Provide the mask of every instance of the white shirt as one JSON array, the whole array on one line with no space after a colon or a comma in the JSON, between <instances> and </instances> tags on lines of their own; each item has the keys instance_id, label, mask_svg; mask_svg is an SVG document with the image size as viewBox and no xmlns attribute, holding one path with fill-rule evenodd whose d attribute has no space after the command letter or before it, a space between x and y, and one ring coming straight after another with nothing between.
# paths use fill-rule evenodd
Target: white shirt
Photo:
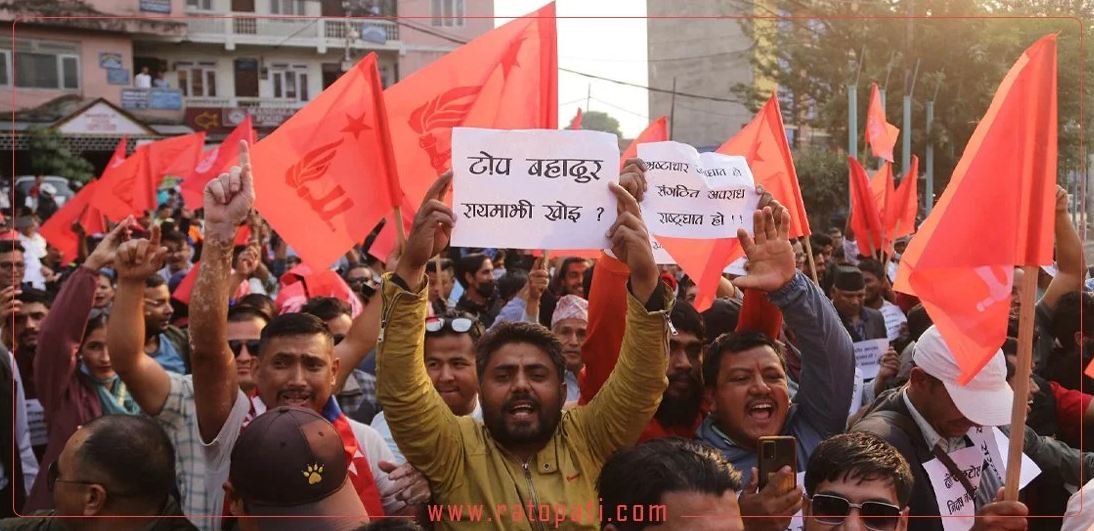
<instances>
[{"instance_id":1,"label":"white shirt","mask_svg":"<svg viewBox=\"0 0 1094 531\"><path fill-rule=\"evenodd\" d=\"M202 442L208 471L206 489L220 489L228 479L231 461L231 453L243 427L245 418L250 411L250 401L242 391L238 391L237 398L227 419L215 439L209 443ZM392 514L406 506L391 496L393 483L379 467L380 461L395 462L394 456L381 435L372 427L347 418L361 450L368 460L371 471L383 503L385 513Z\"/></svg>"},{"instance_id":2,"label":"white shirt","mask_svg":"<svg viewBox=\"0 0 1094 531\"><path fill-rule=\"evenodd\" d=\"M20 373L13 356L9 351L7 355L13 372L15 385L15 417L14 421L15 441L18 446L23 473L25 492L29 494L39 470L39 465L33 451L28 427L25 395ZM6 488L10 480L1 463L0 466L0 489Z\"/></svg>"},{"instance_id":3,"label":"white shirt","mask_svg":"<svg viewBox=\"0 0 1094 531\"><path fill-rule=\"evenodd\" d=\"M1085 484L1082 488L1070 497L1064 514L1063 523L1060 531L1088 531L1094 527L1094 511L1089 510L1089 506L1094 498L1094 479ZM1087 509L1081 511L1081 503Z\"/></svg>"},{"instance_id":4,"label":"white shirt","mask_svg":"<svg viewBox=\"0 0 1094 531\"><path fill-rule=\"evenodd\" d=\"M134 81L136 89L137 88L147 89L151 88L151 82L152 80L150 74L139 73L134 76Z\"/></svg>"},{"instance_id":5,"label":"white shirt","mask_svg":"<svg viewBox=\"0 0 1094 531\"><path fill-rule=\"evenodd\" d=\"M372 419L371 427L380 434L383 439L394 456L395 463L400 465L406 462L406 460L393 438L390 428L387 422L383 410ZM469 416L478 421L482 421L482 415L481 406L476 399L475 408Z\"/></svg>"},{"instance_id":6,"label":"white shirt","mask_svg":"<svg viewBox=\"0 0 1094 531\"><path fill-rule=\"evenodd\" d=\"M577 375L572 371L566 369L564 380L567 387L567 395L566 402L577 402L580 398L580 387Z\"/></svg>"}]
</instances>

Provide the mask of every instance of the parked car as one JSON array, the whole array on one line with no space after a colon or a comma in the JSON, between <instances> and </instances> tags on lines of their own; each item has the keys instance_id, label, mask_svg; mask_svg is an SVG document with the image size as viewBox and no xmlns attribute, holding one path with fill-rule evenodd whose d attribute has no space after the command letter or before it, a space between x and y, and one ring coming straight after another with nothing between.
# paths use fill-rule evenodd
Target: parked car
<instances>
[{"instance_id":1,"label":"parked car","mask_svg":"<svg viewBox=\"0 0 1094 531\"><path fill-rule=\"evenodd\" d=\"M70 187L68 179L60 176L45 176L43 184L48 184L54 189L54 198L58 207L63 206L68 199L72 198L75 194ZM25 176L17 176L15 180L16 195L20 197L26 197L35 181L35 176L23 175Z\"/></svg>"}]
</instances>

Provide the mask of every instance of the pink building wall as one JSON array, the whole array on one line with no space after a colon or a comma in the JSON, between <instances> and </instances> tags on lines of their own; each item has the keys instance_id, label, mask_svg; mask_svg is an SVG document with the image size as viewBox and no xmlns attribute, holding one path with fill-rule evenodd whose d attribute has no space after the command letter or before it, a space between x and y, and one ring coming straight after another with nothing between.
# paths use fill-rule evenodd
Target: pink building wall
<instances>
[{"instance_id":1,"label":"pink building wall","mask_svg":"<svg viewBox=\"0 0 1094 531\"><path fill-rule=\"evenodd\" d=\"M80 50L80 90L33 89L17 88L13 84L15 109L22 109L34 107L60 96L68 94L76 94L86 98L102 97L118 105L123 86L107 84L107 71L99 66L99 53L115 53L121 55L123 65L131 69L133 56L130 38L125 35L114 35L102 33L83 33L72 30L52 30L24 27L17 24L15 28L15 38L29 38L54 41L78 42ZM0 98L0 111L12 111L12 98ZM132 83L132 72L130 72L130 87Z\"/></svg>"},{"instance_id":2,"label":"pink building wall","mask_svg":"<svg viewBox=\"0 0 1094 531\"><path fill-rule=\"evenodd\" d=\"M464 0L464 26L432 26L432 8L433 0L400 0L398 4L398 14L408 23L461 40L470 40L494 28L493 0ZM406 49L406 54L400 56L399 67L401 80L405 78L415 71L442 57L449 50L459 46L457 43L402 25L400 29L400 39Z\"/></svg>"}]
</instances>

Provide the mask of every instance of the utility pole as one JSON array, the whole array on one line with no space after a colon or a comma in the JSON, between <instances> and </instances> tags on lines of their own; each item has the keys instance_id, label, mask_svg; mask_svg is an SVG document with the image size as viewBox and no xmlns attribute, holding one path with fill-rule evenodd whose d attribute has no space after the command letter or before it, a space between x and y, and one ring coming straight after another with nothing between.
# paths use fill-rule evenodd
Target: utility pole
<instances>
[{"instance_id":1,"label":"utility pole","mask_svg":"<svg viewBox=\"0 0 1094 531\"><path fill-rule=\"evenodd\" d=\"M586 101L585 112L587 112L590 110L591 102L591 84L590 82L587 86L587 97Z\"/></svg>"},{"instance_id":2,"label":"utility pole","mask_svg":"<svg viewBox=\"0 0 1094 531\"><path fill-rule=\"evenodd\" d=\"M674 75L673 80L671 99L670 107L669 124L669 140L674 140L674 131L675 119L674 119L676 95L677 79Z\"/></svg>"}]
</instances>

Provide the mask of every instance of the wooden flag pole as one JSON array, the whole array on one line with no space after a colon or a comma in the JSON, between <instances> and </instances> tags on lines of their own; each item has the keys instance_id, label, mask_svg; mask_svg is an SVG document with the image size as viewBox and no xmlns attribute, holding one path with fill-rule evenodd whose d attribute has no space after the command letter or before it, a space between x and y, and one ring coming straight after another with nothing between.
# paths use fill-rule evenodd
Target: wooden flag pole
<instances>
[{"instance_id":1,"label":"wooden flag pole","mask_svg":"<svg viewBox=\"0 0 1094 531\"><path fill-rule=\"evenodd\" d=\"M1024 266L1022 283L1020 289L1020 309L1017 366L1012 385L1014 394L1011 419L1011 431L1005 483L1004 501L1017 501L1021 468L1021 459L1024 443L1024 430L1027 414L1027 404L1032 362L1034 307L1038 273L1038 266Z\"/></svg>"},{"instance_id":2,"label":"wooden flag pole","mask_svg":"<svg viewBox=\"0 0 1094 531\"><path fill-rule=\"evenodd\" d=\"M812 278L816 285L820 286L818 275L816 269L813 251L811 247L811 240L808 235L803 237L804 240L809 267L812 274Z\"/></svg>"},{"instance_id":3,"label":"wooden flag pole","mask_svg":"<svg viewBox=\"0 0 1094 531\"><path fill-rule=\"evenodd\" d=\"M396 219L396 229L398 246L401 251L404 248L406 243L406 237L401 208L399 205L394 208L394 215Z\"/></svg>"}]
</instances>

